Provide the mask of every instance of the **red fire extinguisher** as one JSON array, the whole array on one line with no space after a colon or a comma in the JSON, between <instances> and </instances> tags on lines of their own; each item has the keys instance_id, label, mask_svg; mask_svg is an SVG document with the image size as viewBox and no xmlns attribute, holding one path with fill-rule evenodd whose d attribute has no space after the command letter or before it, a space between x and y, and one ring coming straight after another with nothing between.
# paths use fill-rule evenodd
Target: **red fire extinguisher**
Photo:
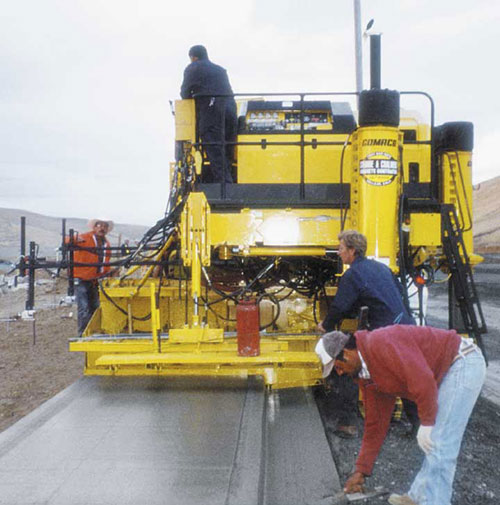
<instances>
[{"instance_id":1,"label":"red fire extinguisher","mask_svg":"<svg viewBox=\"0 0 500 505\"><path fill-rule=\"evenodd\" d=\"M260 352L259 315L259 309L255 299L248 299L244 300L240 300L236 308L236 312L238 351L238 355L243 356L258 356Z\"/></svg>"}]
</instances>

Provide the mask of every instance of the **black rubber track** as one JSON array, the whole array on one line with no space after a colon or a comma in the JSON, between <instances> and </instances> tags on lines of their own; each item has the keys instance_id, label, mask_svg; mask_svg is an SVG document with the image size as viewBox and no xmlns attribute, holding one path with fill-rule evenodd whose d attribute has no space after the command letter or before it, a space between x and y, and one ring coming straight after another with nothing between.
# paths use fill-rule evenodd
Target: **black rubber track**
<instances>
[{"instance_id":1,"label":"black rubber track","mask_svg":"<svg viewBox=\"0 0 500 505\"><path fill-rule=\"evenodd\" d=\"M460 122L448 122L435 128L434 133L434 143L436 151L472 151L474 142L474 130L473 123L464 121Z\"/></svg>"},{"instance_id":2,"label":"black rubber track","mask_svg":"<svg viewBox=\"0 0 500 505\"><path fill-rule=\"evenodd\" d=\"M360 93L359 100L359 127L376 125L395 126L399 126L400 116L400 96L398 92L394 90L382 89L374 89L370 90L365 90Z\"/></svg>"}]
</instances>

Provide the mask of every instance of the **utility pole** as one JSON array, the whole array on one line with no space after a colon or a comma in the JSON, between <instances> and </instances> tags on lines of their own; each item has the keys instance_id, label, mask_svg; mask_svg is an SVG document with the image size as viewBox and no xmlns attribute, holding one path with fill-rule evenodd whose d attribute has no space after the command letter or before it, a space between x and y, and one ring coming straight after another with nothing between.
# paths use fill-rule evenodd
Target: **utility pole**
<instances>
[{"instance_id":1,"label":"utility pole","mask_svg":"<svg viewBox=\"0 0 500 505\"><path fill-rule=\"evenodd\" d=\"M362 58L362 44L361 21L361 0L353 0L354 4L354 22L355 44L355 52L356 74L356 90L359 94L363 89Z\"/></svg>"}]
</instances>

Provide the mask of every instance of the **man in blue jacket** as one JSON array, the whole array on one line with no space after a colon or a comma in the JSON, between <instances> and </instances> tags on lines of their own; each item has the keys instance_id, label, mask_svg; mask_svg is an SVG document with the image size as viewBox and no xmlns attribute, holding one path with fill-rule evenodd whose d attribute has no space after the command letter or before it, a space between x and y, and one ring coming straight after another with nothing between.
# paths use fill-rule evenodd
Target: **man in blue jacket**
<instances>
[{"instance_id":1,"label":"man in blue jacket","mask_svg":"<svg viewBox=\"0 0 500 505\"><path fill-rule=\"evenodd\" d=\"M210 171L203 176L204 182L221 182L232 183L231 168L233 159L234 145L228 144L224 150L222 142L234 142L236 138L237 122L236 104L226 70L222 67L213 63L209 60L206 48L201 45L195 45L189 49L190 64L186 67L181 88L181 95L183 99L196 98L196 105L198 125L198 131L210 164Z\"/></svg>"},{"instance_id":2,"label":"man in blue jacket","mask_svg":"<svg viewBox=\"0 0 500 505\"><path fill-rule=\"evenodd\" d=\"M339 234L339 255L344 265L351 266L340 279L337 292L324 320L317 326L320 332L329 332L335 329L342 319L357 316L361 307L368 306L368 326L371 330L395 324L407 324L414 325L415 321L408 311L403 302L400 283L387 266L377 261L365 257L367 246L367 241L364 235L354 230L345 230ZM330 380L338 383L339 399L342 406L339 412L338 423L336 434L342 437L354 437L357 432L354 422L355 418L357 395L357 387L347 376L339 377L334 372ZM415 431L418 421L418 417L415 406L407 400L403 400L405 412L413 427L411 433Z\"/></svg>"},{"instance_id":3,"label":"man in blue jacket","mask_svg":"<svg viewBox=\"0 0 500 505\"><path fill-rule=\"evenodd\" d=\"M339 255L344 265L351 266L343 275L340 280L336 296L329 307L327 315L324 320L318 327L322 331L332 331L341 320L351 315L357 316L360 308L364 306L368 307L368 322L370 329L374 329L395 324L416 324L404 305L399 282L387 266L375 260L366 258L367 241L365 236L354 230L347 230L339 233Z\"/></svg>"}]
</instances>

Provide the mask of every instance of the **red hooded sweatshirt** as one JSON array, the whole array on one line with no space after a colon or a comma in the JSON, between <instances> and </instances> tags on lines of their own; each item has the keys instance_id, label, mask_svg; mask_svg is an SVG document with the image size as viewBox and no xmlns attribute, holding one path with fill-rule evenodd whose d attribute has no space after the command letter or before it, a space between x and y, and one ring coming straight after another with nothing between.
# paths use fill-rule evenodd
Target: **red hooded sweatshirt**
<instances>
[{"instance_id":1,"label":"red hooded sweatshirt","mask_svg":"<svg viewBox=\"0 0 500 505\"><path fill-rule=\"evenodd\" d=\"M438 387L451 365L458 351L461 339L455 330L444 330L431 327L422 327L406 325L395 325L377 329L371 332L363 330L355 333L357 348L364 360L370 374L371 379L358 379L363 393L365 408L365 426L361 449L356 464L356 470L366 475L370 474L388 430L396 397L406 398L416 403L422 425L430 426L434 425L437 412Z\"/></svg>"}]
</instances>

